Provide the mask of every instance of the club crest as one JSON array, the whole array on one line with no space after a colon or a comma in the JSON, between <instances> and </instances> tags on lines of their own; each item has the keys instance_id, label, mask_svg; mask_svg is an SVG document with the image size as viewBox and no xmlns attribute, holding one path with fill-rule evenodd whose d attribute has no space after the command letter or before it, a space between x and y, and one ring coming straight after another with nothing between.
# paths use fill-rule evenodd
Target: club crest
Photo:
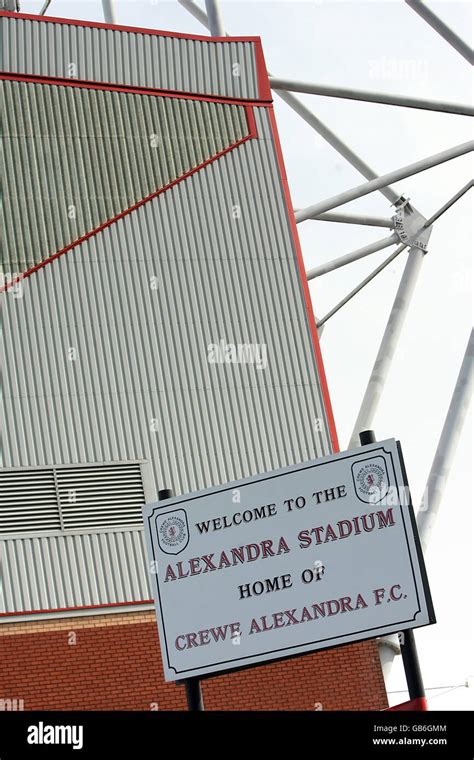
<instances>
[{"instance_id":1,"label":"club crest","mask_svg":"<svg viewBox=\"0 0 474 760\"><path fill-rule=\"evenodd\" d=\"M357 495L360 500L366 503L379 503L386 495L389 488L389 481L386 463L383 456L376 456L371 459L367 459L361 462L353 463L352 470L355 490Z\"/></svg>"},{"instance_id":2,"label":"club crest","mask_svg":"<svg viewBox=\"0 0 474 760\"><path fill-rule=\"evenodd\" d=\"M189 541L189 532L186 513L182 510L177 510L174 512L168 513L160 519L157 519L157 532L159 544L162 551L168 554L177 554L186 548Z\"/></svg>"}]
</instances>

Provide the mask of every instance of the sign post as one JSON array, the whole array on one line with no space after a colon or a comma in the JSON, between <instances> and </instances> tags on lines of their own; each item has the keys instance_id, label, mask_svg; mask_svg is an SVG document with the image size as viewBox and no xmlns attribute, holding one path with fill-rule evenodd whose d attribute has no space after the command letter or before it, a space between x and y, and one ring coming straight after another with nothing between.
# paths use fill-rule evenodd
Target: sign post
<instances>
[{"instance_id":1,"label":"sign post","mask_svg":"<svg viewBox=\"0 0 474 760\"><path fill-rule=\"evenodd\" d=\"M203 699L201 686L199 678L195 678L191 677L183 681L185 690L188 708L189 711L204 711ZM173 494L172 489L163 489L158 492L158 500L160 501L172 498ZM176 685L181 685L179 681Z\"/></svg>"},{"instance_id":2,"label":"sign post","mask_svg":"<svg viewBox=\"0 0 474 760\"><path fill-rule=\"evenodd\" d=\"M149 558L153 568L152 579L166 680L186 681L380 636L434 623L435 619L399 445L392 439L187 495L161 497L159 502L144 506L144 522ZM189 705L199 703L198 693L190 684L187 690Z\"/></svg>"},{"instance_id":3,"label":"sign post","mask_svg":"<svg viewBox=\"0 0 474 760\"><path fill-rule=\"evenodd\" d=\"M423 705L423 709L426 709L426 696L418 656L413 629L409 629L399 633L400 648L405 672L410 700L415 700L419 705ZM376 439L374 431L369 430L360 432L360 442L362 446L375 443ZM404 486L408 488L407 481Z\"/></svg>"}]
</instances>

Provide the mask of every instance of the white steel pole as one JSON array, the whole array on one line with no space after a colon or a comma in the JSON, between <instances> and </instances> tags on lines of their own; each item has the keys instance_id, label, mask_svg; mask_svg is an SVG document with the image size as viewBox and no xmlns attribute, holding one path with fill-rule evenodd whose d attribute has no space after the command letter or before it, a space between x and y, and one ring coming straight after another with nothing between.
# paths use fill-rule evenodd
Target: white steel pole
<instances>
[{"instance_id":1,"label":"white steel pole","mask_svg":"<svg viewBox=\"0 0 474 760\"><path fill-rule=\"evenodd\" d=\"M114 4L114 0L102 0L103 11L105 22L109 24L116 24L116 17Z\"/></svg>"},{"instance_id":2,"label":"white steel pole","mask_svg":"<svg viewBox=\"0 0 474 760\"><path fill-rule=\"evenodd\" d=\"M474 344L474 331L471 332L444 424L423 497L423 502L418 512L417 522L423 549L426 551L442 500L444 488L448 478L454 456L467 414L472 393Z\"/></svg>"},{"instance_id":3,"label":"white steel pole","mask_svg":"<svg viewBox=\"0 0 474 760\"><path fill-rule=\"evenodd\" d=\"M431 10L419 0L404 0L408 5L436 31L472 65L474 62L474 51L456 34Z\"/></svg>"},{"instance_id":4,"label":"white steel pole","mask_svg":"<svg viewBox=\"0 0 474 760\"><path fill-rule=\"evenodd\" d=\"M410 97L406 96L352 89L278 78L271 76L270 81L272 89L276 91L284 91L297 92L337 98L369 102L393 106L404 107L469 116L474 116L474 108L469 105Z\"/></svg>"},{"instance_id":5,"label":"white steel pole","mask_svg":"<svg viewBox=\"0 0 474 760\"><path fill-rule=\"evenodd\" d=\"M418 274L422 258L422 252L418 249L410 249L409 256L382 341L362 404L352 435L349 447L357 445L359 441L358 433L371 427L371 423L384 385L386 376L392 360L398 337ZM470 180L451 198L428 219L424 222L423 229L428 228L474 185L474 181ZM411 251L418 253L415 265Z\"/></svg>"},{"instance_id":6,"label":"white steel pole","mask_svg":"<svg viewBox=\"0 0 474 760\"><path fill-rule=\"evenodd\" d=\"M382 227L391 229L394 225L392 219L366 215L347 214L334 212L327 212L310 218L313 220L320 221L342 223L358 225L364 225L369 226ZM294 209L295 214L299 209Z\"/></svg>"},{"instance_id":7,"label":"white steel pole","mask_svg":"<svg viewBox=\"0 0 474 760\"><path fill-rule=\"evenodd\" d=\"M424 227L428 227L431 225L455 203L469 190L474 187L474 180L469 180L462 188L439 209L425 222Z\"/></svg>"},{"instance_id":8,"label":"white steel pole","mask_svg":"<svg viewBox=\"0 0 474 760\"><path fill-rule=\"evenodd\" d=\"M392 308L362 403L349 444L349 448L359 446L359 432L371 429L374 416L393 358L398 340L408 309L418 277L424 253L420 248L410 248L408 258Z\"/></svg>"},{"instance_id":9,"label":"white steel pole","mask_svg":"<svg viewBox=\"0 0 474 760\"><path fill-rule=\"evenodd\" d=\"M338 152L367 179L371 180L378 176L362 159L333 132L308 108L295 96L288 92L279 91L277 94L282 99L305 121L317 132ZM209 29L209 22L205 12L191 0L179 0L177 1L195 17L201 23ZM391 204L396 204L400 197L392 188L385 186L380 188L380 192L388 199Z\"/></svg>"},{"instance_id":10,"label":"white steel pole","mask_svg":"<svg viewBox=\"0 0 474 760\"><path fill-rule=\"evenodd\" d=\"M180 4L194 16L200 23L209 28L209 21L206 12L199 7L193 0L178 0L179 4Z\"/></svg>"},{"instance_id":11,"label":"white steel pole","mask_svg":"<svg viewBox=\"0 0 474 760\"><path fill-rule=\"evenodd\" d=\"M222 37L226 36L225 30L219 4L217 0L205 0L208 22L208 26L211 36L216 37Z\"/></svg>"},{"instance_id":12,"label":"white steel pole","mask_svg":"<svg viewBox=\"0 0 474 760\"><path fill-rule=\"evenodd\" d=\"M393 182L398 181L467 153L474 149L474 142L472 140L441 152L376 178L368 182L346 191L340 194L298 211L295 215L296 222L299 223L327 211L370 193Z\"/></svg>"},{"instance_id":13,"label":"white steel pole","mask_svg":"<svg viewBox=\"0 0 474 760\"><path fill-rule=\"evenodd\" d=\"M277 95L288 105L308 124L317 132L341 155L368 180L372 180L378 177L378 174L373 170L345 143L320 120L304 103L291 93L283 91L277 91ZM396 204L400 199L400 194L387 185L379 188L381 193L387 198L391 204Z\"/></svg>"},{"instance_id":14,"label":"white steel pole","mask_svg":"<svg viewBox=\"0 0 474 760\"><path fill-rule=\"evenodd\" d=\"M317 321L317 326L318 330L323 327L325 323L358 293L382 271L407 247L402 243L396 250L365 278L349 293L326 314L321 319Z\"/></svg>"},{"instance_id":15,"label":"white steel pole","mask_svg":"<svg viewBox=\"0 0 474 760\"><path fill-rule=\"evenodd\" d=\"M443 490L449 473L464 421L466 417L472 392L474 340L472 330L470 336L436 452L425 490L422 507L429 507L426 511L420 507L417 517L417 522L423 549L427 550L442 499ZM378 649L385 682L387 684L395 656L400 654L400 648L395 636L389 636L378 639Z\"/></svg>"},{"instance_id":16,"label":"white steel pole","mask_svg":"<svg viewBox=\"0 0 474 760\"><path fill-rule=\"evenodd\" d=\"M394 233L389 236L374 242L352 252L321 265L306 272L307 279L310 280L334 270L338 268L395 244L400 241L397 234Z\"/></svg>"}]
</instances>

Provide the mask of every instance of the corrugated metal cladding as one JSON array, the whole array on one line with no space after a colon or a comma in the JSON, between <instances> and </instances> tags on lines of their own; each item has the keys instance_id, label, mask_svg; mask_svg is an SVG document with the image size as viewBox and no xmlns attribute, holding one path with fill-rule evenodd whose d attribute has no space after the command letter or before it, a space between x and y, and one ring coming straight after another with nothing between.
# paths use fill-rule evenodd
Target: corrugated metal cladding
<instances>
[{"instance_id":1,"label":"corrugated metal cladding","mask_svg":"<svg viewBox=\"0 0 474 760\"><path fill-rule=\"evenodd\" d=\"M277 160L265 109L255 109L261 138L249 140L34 273L3 296L4 346L4 445L6 466L29 466L66 463L144 460L150 501L160 488L172 488L178 495L327 454L332 449ZM75 604L104 603L105 595L97 590L108 567L113 579L118 572L131 601L149 595L143 582L146 561L142 543L136 539L130 560L128 543L117 544L117 533L108 538L87 536L59 541L57 537L4 542L4 553L9 566L29 569L8 571L17 591L7 602L20 610L39 598L41 606L77 573ZM257 345L254 363L212 363L219 342ZM51 556L59 557L59 544L68 564L52 563ZM106 601L114 601L126 592L116 591ZM108 540L114 548L113 556L103 547Z\"/></svg>"},{"instance_id":2,"label":"corrugated metal cladding","mask_svg":"<svg viewBox=\"0 0 474 760\"><path fill-rule=\"evenodd\" d=\"M66 78L72 77L82 80L153 88L234 98L259 99L256 54L256 44L251 41L205 41L152 34L131 32L9 17L1 17L3 55L1 69L7 72Z\"/></svg>"},{"instance_id":3,"label":"corrugated metal cladding","mask_svg":"<svg viewBox=\"0 0 474 760\"><path fill-rule=\"evenodd\" d=\"M149 598L147 569L144 560L145 553L143 529L90 534L40 537L28 537L0 542L2 581L0 585L0 611L7 612L29 610L57 610L66 608L138 601Z\"/></svg>"},{"instance_id":4,"label":"corrugated metal cladding","mask_svg":"<svg viewBox=\"0 0 474 760\"><path fill-rule=\"evenodd\" d=\"M75 467L139 463L147 501L154 500L160 487L184 493L313 458L331 451L330 437L293 240L267 110L254 107L259 139L248 140L44 266L3 294L4 466L17 468L54 467L54 484L46 476L36 505L40 519L36 533L2 535L0 543L0 611L8 613L139 602L150 598L143 533L132 525L71 529L60 510L58 527L52 502L60 486L57 469L66 464L68 478L75 482ZM10 254L5 269L25 270L139 200L248 134L242 107L45 84L6 82L4 86L7 120L6 177L11 194L4 205ZM3 72L74 79L251 100L259 98L256 42L216 42L0 16ZM205 135L208 140L196 145L170 143L170 151L152 152L142 135L158 134L157 120L164 134ZM241 363L221 362L223 345L245 348ZM64 220L61 210L71 196L77 218ZM95 511L103 515L104 498L87 493Z\"/></svg>"},{"instance_id":5,"label":"corrugated metal cladding","mask_svg":"<svg viewBox=\"0 0 474 760\"><path fill-rule=\"evenodd\" d=\"M4 250L1 261L5 272L23 272L157 190L163 187L244 137L248 131L244 107L220 103L64 86L47 85L0 80L0 93L4 123L2 173L6 181L2 212L4 233Z\"/></svg>"}]
</instances>

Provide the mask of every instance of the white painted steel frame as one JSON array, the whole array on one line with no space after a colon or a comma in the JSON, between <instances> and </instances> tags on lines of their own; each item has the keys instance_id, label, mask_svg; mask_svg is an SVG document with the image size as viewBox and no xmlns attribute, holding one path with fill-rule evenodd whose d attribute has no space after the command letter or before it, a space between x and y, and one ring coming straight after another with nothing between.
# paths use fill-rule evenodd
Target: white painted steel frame
<instances>
[{"instance_id":1,"label":"white painted steel frame","mask_svg":"<svg viewBox=\"0 0 474 760\"><path fill-rule=\"evenodd\" d=\"M117 23L116 19L115 4L114 0L102 0L103 11L104 15L105 22L109 24L115 24Z\"/></svg>"},{"instance_id":2,"label":"white painted steel frame","mask_svg":"<svg viewBox=\"0 0 474 760\"><path fill-rule=\"evenodd\" d=\"M420 0L405 0L406 3L427 23L437 32L473 66L474 61L474 51L456 34L430 9Z\"/></svg>"},{"instance_id":3,"label":"white painted steel frame","mask_svg":"<svg viewBox=\"0 0 474 760\"><path fill-rule=\"evenodd\" d=\"M424 252L417 248L410 248L410 255L408 259L376 359L351 437L349 448L359 445L359 433L365 430L370 429L395 351L398 339L411 299ZM464 186L423 224L423 229L427 229L474 185L472 179Z\"/></svg>"},{"instance_id":4,"label":"white painted steel frame","mask_svg":"<svg viewBox=\"0 0 474 760\"><path fill-rule=\"evenodd\" d=\"M215 0L205 0L206 6L207 16L209 23L209 29L211 36L217 37L222 36L222 37L226 35L220 8L220 4Z\"/></svg>"},{"instance_id":5,"label":"white painted steel frame","mask_svg":"<svg viewBox=\"0 0 474 760\"><path fill-rule=\"evenodd\" d=\"M295 215L296 222L299 223L344 204L387 186L391 183L401 180L458 157L474 150L474 139L440 152L376 178L368 182L298 211Z\"/></svg>"},{"instance_id":6,"label":"white painted steel frame","mask_svg":"<svg viewBox=\"0 0 474 760\"><path fill-rule=\"evenodd\" d=\"M348 294L325 315L321 319L317 321L318 330L324 326L324 324L358 293L397 257L401 253L405 250L406 245L402 244L396 248L394 252L377 267Z\"/></svg>"},{"instance_id":7,"label":"white painted steel frame","mask_svg":"<svg viewBox=\"0 0 474 760\"><path fill-rule=\"evenodd\" d=\"M279 90L312 94L323 96L368 102L394 106L405 107L468 116L474 116L474 107L463 104L415 98L406 96L331 86L279 78L271 76L270 83L273 90Z\"/></svg>"},{"instance_id":8,"label":"white painted steel frame","mask_svg":"<svg viewBox=\"0 0 474 760\"><path fill-rule=\"evenodd\" d=\"M320 119L297 98L291 93L278 90L277 94L338 152L363 175L366 179L371 180L378 176L360 157L320 120ZM209 23L206 13L192 0L177 0L185 8L202 24L209 29ZM399 201L400 197L392 188L385 186L379 189L383 195L394 205Z\"/></svg>"},{"instance_id":9,"label":"white painted steel frame","mask_svg":"<svg viewBox=\"0 0 474 760\"><path fill-rule=\"evenodd\" d=\"M360 259L380 250L391 246L398 242L400 237L394 233L389 236L374 242L338 258L310 270L306 273L308 280L315 278Z\"/></svg>"},{"instance_id":10,"label":"white painted steel frame","mask_svg":"<svg viewBox=\"0 0 474 760\"><path fill-rule=\"evenodd\" d=\"M336 207L379 189L395 205L402 200L389 184L474 150L474 141L470 141L434 155L400 169L379 177L346 145L333 133L301 102L292 93L281 90L276 93L330 144L369 180L363 185L296 212L295 217L297 222L317 218ZM383 377L388 371L396 344L414 288L424 254L420 249L410 248L410 252L374 367L351 438L351 445L358 445L358 434L361 429L368 429L375 413L384 383ZM473 51L432 12L419 0L405 0L414 10L470 62L473 63ZM321 319L318 326L322 327L325 321L387 265L405 246L401 246L329 313ZM456 104L442 104L431 101L418 101L418 105L409 98L401 98L395 103L396 96L390 96L391 104L419 107L421 102L426 107L442 110L454 107L456 113L464 107ZM201 23L209 29L212 23L204 11L191 0L177 0ZM474 184L472 180L426 222L424 228L428 227ZM360 251L346 256L340 266L356 258L360 258ZM345 92L339 91L338 97L353 97L355 91ZM284 85L284 81L273 78L269 75L273 86ZM219 0L212 0L209 4L216 8ZM365 99L375 94L359 93ZM225 34L223 25L219 29ZM324 271L330 271L329 264ZM334 87L331 93L336 96Z\"/></svg>"},{"instance_id":11,"label":"white painted steel frame","mask_svg":"<svg viewBox=\"0 0 474 760\"><path fill-rule=\"evenodd\" d=\"M295 216L297 221L319 217L337 206L375 190L380 190L391 203L396 205L402 200L389 184L473 150L474 142L466 143L379 178L361 159L330 130L299 100L290 92L277 89L277 94L332 146L369 180L367 184L341 195L297 212ZM397 341L418 276L424 254L420 249L411 248L398 291L354 430L350 445L358 445L358 431L369 428L384 385L383 375L388 372ZM444 480L440 480L439 468L447 467L453 455L461 422L467 410L467 400L470 395L467 372L472 372L472 335L460 373L428 482L428 487L436 492L435 505L422 522L422 531L429 535L441 499ZM415 99L352 91L337 91L333 87L330 94L327 87L325 93L337 97L347 97L367 100L377 98L376 102L382 102L381 97L389 104L472 115L472 110L456 104L438 103L434 101L413 101ZM474 60L473 51L432 12L419 0L404 0L411 7L472 64ZM406 247L400 245L397 250L317 324L321 332L326 320L350 299ZM390 671L390 662L398 652L391 642L381 638L379 650L385 679ZM177 0L196 18L206 26L210 26L206 14L191 0ZM452 199L425 223L424 228L428 227L473 185L471 181ZM284 85L283 81L270 77L273 87ZM381 369L382 377L377 376Z\"/></svg>"},{"instance_id":12,"label":"white painted steel frame","mask_svg":"<svg viewBox=\"0 0 474 760\"><path fill-rule=\"evenodd\" d=\"M327 212L325 213L316 215L310 219L317 221L321 221L352 224L359 225L374 226L378 227L393 228L393 223L392 219L368 215L360 215L334 212ZM294 209L295 213L299 209Z\"/></svg>"},{"instance_id":13,"label":"white painted steel frame","mask_svg":"<svg viewBox=\"0 0 474 760\"><path fill-rule=\"evenodd\" d=\"M471 331L456 383L428 478L422 503L417 516L417 522L423 549L427 550L442 499L444 489L467 414L472 394L473 379L474 331Z\"/></svg>"}]
</instances>

